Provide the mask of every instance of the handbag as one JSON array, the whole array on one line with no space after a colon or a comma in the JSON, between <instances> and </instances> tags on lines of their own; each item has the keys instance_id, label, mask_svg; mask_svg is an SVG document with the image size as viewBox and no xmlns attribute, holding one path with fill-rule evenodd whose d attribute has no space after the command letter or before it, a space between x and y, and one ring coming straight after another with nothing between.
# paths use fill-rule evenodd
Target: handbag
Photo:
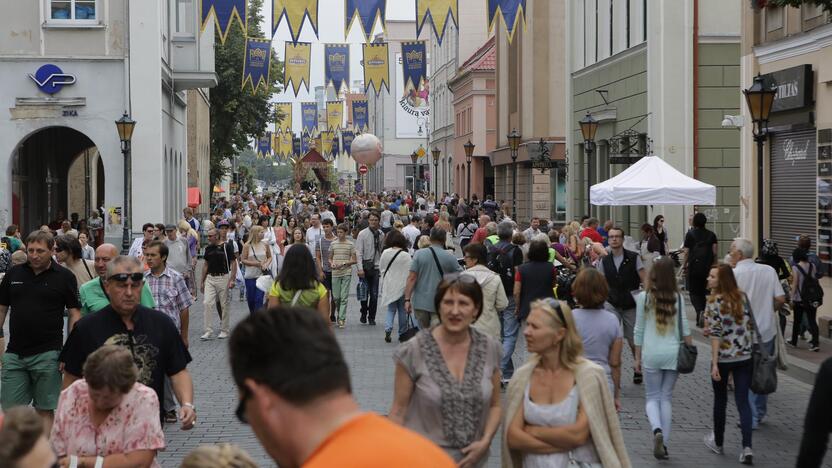
<instances>
[{"instance_id":1,"label":"handbag","mask_svg":"<svg viewBox=\"0 0 832 468\"><path fill-rule=\"evenodd\" d=\"M777 386L777 357L769 354L762 341L756 321L753 314L753 310L749 309L751 321L754 328L754 335L758 340L752 344L752 364L753 368L750 388L752 392L761 395L765 395L776 392ZM746 295L745 301L750 304Z\"/></svg>"},{"instance_id":2,"label":"handbag","mask_svg":"<svg viewBox=\"0 0 832 468\"><path fill-rule=\"evenodd\" d=\"M407 318L408 329L403 333L399 335L399 342L402 343L407 341L412 338L418 333L419 329L413 322L412 314L408 313Z\"/></svg>"},{"instance_id":3,"label":"handbag","mask_svg":"<svg viewBox=\"0 0 832 468\"><path fill-rule=\"evenodd\" d=\"M684 342L682 323L685 318L683 314L683 310L681 300L681 295L678 293L677 318L679 338L680 342L677 357L677 372L684 374L692 373L694 370L696 361L698 354L698 350L694 344L689 345Z\"/></svg>"}]
</instances>

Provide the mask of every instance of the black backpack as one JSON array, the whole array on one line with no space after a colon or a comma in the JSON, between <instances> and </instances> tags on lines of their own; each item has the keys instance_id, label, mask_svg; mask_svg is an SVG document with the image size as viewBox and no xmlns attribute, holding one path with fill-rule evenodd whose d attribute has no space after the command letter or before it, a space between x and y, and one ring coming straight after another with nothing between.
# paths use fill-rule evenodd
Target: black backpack
<instances>
[{"instance_id":1,"label":"black backpack","mask_svg":"<svg viewBox=\"0 0 832 468\"><path fill-rule=\"evenodd\" d=\"M507 294L513 291L514 280L515 276L514 256L518 247L512 244L510 244L500 249L493 247L489 249L487 265L488 268L499 275Z\"/></svg>"},{"instance_id":2,"label":"black backpack","mask_svg":"<svg viewBox=\"0 0 832 468\"><path fill-rule=\"evenodd\" d=\"M689 252L689 273L696 276L707 276L708 273L713 263L713 256L712 245L709 240L697 242Z\"/></svg>"},{"instance_id":3,"label":"black backpack","mask_svg":"<svg viewBox=\"0 0 832 468\"><path fill-rule=\"evenodd\" d=\"M795 265L802 275L802 283L800 291L801 300L803 304L816 309L823 304L824 291L819 284L813 273L813 265L810 264L809 271L807 274L799 265Z\"/></svg>"}]
</instances>

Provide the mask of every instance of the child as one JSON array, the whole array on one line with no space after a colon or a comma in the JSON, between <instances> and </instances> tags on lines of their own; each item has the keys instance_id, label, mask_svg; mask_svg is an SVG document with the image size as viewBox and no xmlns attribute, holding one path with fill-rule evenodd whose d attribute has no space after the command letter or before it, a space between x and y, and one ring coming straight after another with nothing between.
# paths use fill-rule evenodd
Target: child
<instances>
[{"instance_id":1,"label":"child","mask_svg":"<svg viewBox=\"0 0 832 468\"><path fill-rule=\"evenodd\" d=\"M352 266L357 263L356 251L353 242L347 240L347 235L349 231L349 227L347 223L342 223L336 228L337 239L330 244L328 255L328 261L330 265L332 273L332 293L337 311L337 318L338 328L343 329L345 325L345 321L349 295L349 291L352 274Z\"/></svg>"}]
</instances>

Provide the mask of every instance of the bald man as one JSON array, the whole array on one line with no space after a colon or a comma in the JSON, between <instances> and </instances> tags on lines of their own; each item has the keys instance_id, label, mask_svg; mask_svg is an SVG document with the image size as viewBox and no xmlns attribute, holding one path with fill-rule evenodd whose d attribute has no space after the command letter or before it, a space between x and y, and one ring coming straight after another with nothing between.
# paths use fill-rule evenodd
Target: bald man
<instances>
[{"instance_id":1,"label":"bald man","mask_svg":"<svg viewBox=\"0 0 832 468\"><path fill-rule=\"evenodd\" d=\"M91 280L83 284L79 289L79 294L81 305L81 311L82 317L90 313L99 311L110 304L108 297L104 291L102 278L106 277L107 265L115 258L119 256L118 249L112 244L106 243L99 246L95 252L95 267L98 277ZM144 282L140 299L140 304L148 308L155 308L155 302L147 282Z\"/></svg>"}]
</instances>

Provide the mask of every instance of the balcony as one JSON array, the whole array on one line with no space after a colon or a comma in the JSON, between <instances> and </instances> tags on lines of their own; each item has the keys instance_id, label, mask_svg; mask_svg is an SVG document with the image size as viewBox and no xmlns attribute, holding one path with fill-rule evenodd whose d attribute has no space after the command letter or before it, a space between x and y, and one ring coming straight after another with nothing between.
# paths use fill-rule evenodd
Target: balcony
<instances>
[{"instance_id":1,"label":"balcony","mask_svg":"<svg viewBox=\"0 0 832 468\"><path fill-rule=\"evenodd\" d=\"M171 8L169 25L170 33L171 63L170 63L174 87L177 92L190 89L211 88L217 86L218 80L215 70L214 43L214 26L213 21L200 33L197 0L174 0L169 3Z\"/></svg>"}]
</instances>

